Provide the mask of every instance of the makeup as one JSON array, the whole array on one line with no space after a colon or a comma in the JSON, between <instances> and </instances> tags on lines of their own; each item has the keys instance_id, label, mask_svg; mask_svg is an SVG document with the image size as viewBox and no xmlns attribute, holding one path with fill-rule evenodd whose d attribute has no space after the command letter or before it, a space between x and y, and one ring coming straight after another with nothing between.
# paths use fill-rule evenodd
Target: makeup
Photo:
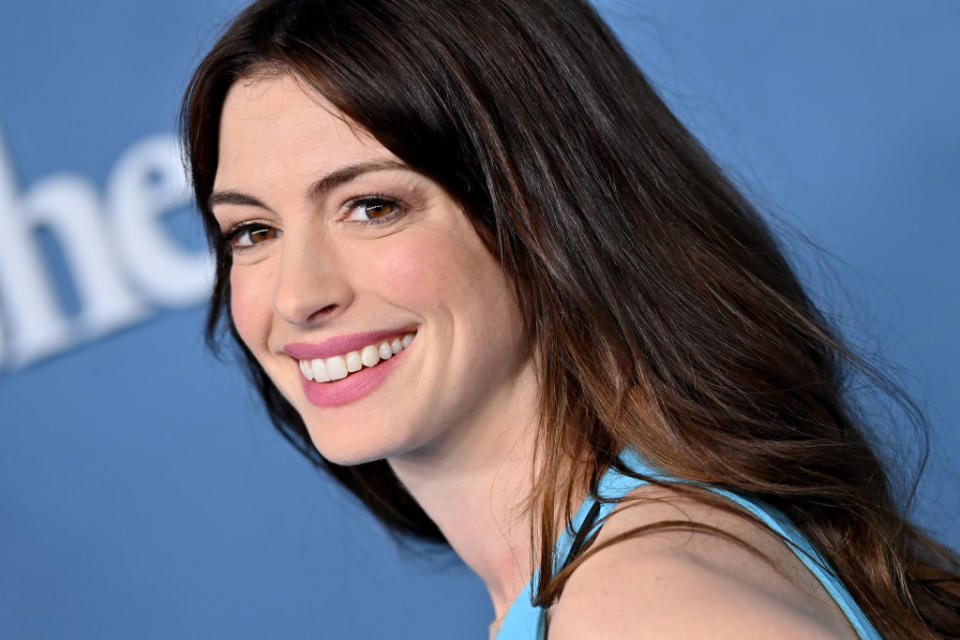
<instances>
[{"instance_id":1,"label":"makeup","mask_svg":"<svg viewBox=\"0 0 960 640\"><path fill-rule=\"evenodd\" d=\"M393 370L404 356L416 333L416 327L403 328L339 336L317 343L295 343L286 345L283 351L297 361L303 380L303 389L308 400L316 406L323 407L341 406L362 398L378 387Z\"/></svg>"},{"instance_id":2,"label":"makeup","mask_svg":"<svg viewBox=\"0 0 960 640\"><path fill-rule=\"evenodd\" d=\"M314 405L320 407L335 407L344 405L357 400L369 394L379 387L383 382L404 359L407 350L404 350L387 360L379 362L375 367L365 367L340 380L325 382L317 382L304 379L303 384L304 393L309 401Z\"/></svg>"}]
</instances>

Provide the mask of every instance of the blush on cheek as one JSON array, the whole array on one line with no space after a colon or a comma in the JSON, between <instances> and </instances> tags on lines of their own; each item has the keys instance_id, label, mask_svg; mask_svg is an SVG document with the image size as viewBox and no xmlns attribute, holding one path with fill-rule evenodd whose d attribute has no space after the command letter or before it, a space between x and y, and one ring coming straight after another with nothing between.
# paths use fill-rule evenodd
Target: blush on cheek
<instances>
[{"instance_id":1,"label":"blush on cheek","mask_svg":"<svg viewBox=\"0 0 960 640\"><path fill-rule=\"evenodd\" d=\"M433 297L438 290L443 290L447 287L453 273L450 257L442 246L426 243L410 238L404 238L404 242L397 242L377 253L368 263L368 274L377 279L379 290L402 293L404 298L427 299Z\"/></svg>"},{"instance_id":2,"label":"blush on cheek","mask_svg":"<svg viewBox=\"0 0 960 640\"><path fill-rule=\"evenodd\" d=\"M404 293L404 297L416 297L425 302L440 293L459 291L466 287L477 286L491 286L499 277L500 268L494 257L490 254L472 229L425 228L421 230L411 230L399 241L380 251L366 263L371 267L368 272L389 290Z\"/></svg>"}]
</instances>

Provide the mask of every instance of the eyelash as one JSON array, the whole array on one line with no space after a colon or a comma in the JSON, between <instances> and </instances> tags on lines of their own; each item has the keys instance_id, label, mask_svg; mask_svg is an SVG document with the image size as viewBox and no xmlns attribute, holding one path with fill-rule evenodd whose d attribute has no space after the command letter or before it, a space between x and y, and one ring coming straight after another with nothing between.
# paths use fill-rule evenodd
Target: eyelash
<instances>
[{"instance_id":1,"label":"eyelash","mask_svg":"<svg viewBox=\"0 0 960 640\"><path fill-rule=\"evenodd\" d=\"M395 210L381 218L366 220L358 220L350 221L365 224L383 224L392 221L406 213L407 208L405 203L397 198L381 194L368 195L353 199L347 203L347 211L351 212L363 205L370 207L375 206L390 206Z\"/></svg>"},{"instance_id":2,"label":"eyelash","mask_svg":"<svg viewBox=\"0 0 960 640\"><path fill-rule=\"evenodd\" d=\"M394 207L393 211L380 218L365 220L347 220L351 222L366 225L376 225L388 223L405 214L407 209L406 204L399 199L384 195L367 195L349 200L346 205L348 214L345 218L357 208L363 206L371 207L378 206L385 206ZM221 234L221 242L232 251L237 251L252 248L259 243L252 243L248 245L238 245L234 242L245 234L260 230L270 229L270 226L261 222L251 221L237 224Z\"/></svg>"}]
</instances>

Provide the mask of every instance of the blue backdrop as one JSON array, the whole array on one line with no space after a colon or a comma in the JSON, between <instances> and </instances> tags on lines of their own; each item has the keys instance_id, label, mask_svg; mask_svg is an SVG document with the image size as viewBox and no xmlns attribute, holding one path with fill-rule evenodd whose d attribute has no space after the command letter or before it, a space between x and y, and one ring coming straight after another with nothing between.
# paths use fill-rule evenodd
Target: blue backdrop
<instances>
[{"instance_id":1,"label":"blue backdrop","mask_svg":"<svg viewBox=\"0 0 960 640\"><path fill-rule=\"evenodd\" d=\"M0 20L0 354L0 636L14 638L265 638L485 638L492 611L480 582L453 557L421 557L397 547L373 520L297 456L272 430L237 369L206 354L200 337L209 266L181 176L173 132L178 101L192 68L239 4L228 0L6 2ZM763 208L796 229L787 237L806 280L839 321L867 350L884 352L932 420L932 454L916 511L919 521L955 548L960 547L957 455L960 451L958 376L960 185L960 4L953 1L772 3L758 0L610 1L597 4L670 104ZM914 436L881 428L877 436L916 451ZM797 234L803 232L836 258L803 248Z\"/></svg>"}]
</instances>

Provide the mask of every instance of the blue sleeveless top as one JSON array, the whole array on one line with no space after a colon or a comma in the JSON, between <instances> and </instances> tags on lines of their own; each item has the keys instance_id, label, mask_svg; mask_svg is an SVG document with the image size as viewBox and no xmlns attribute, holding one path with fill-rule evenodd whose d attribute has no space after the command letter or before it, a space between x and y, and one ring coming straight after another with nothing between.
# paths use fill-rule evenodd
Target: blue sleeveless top
<instances>
[{"instance_id":1,"label":"blue sleeveless top","mask_svg":"<svg viewBox=\"0 0 960 640\"><path fill-rule=\"evenodd\" d=\"M757 500L749 499L724 489L708 486L706 487L743 507L792 543L789 547L820 582L842 610L861 640L883 640L834 572L814 547L787 517L778 510ZM585 532L587 539L598 530L603 521L616 507L616 501L647 482L622 474L611 466L600 480L595 495L589 497L575 514L554 548L554 569L558 572L570 553L576 538L581 541ZM531 597L539 576L538 570L509 608L496 640L538 640L546 637L544 610L531 604ZM624 466L635 473L662 480L677 480L654 470L635 452L629 449L620 454L620 459ZM588 519L588 531L577 533Z\"/></svg>"}]
</instances>

